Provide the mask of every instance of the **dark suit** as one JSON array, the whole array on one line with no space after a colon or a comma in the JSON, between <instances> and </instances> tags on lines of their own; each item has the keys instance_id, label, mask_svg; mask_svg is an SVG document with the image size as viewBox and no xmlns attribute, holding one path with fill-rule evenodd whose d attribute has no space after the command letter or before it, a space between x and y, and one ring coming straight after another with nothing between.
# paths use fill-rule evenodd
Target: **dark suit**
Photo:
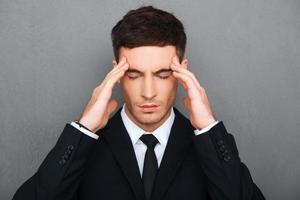
<instances>
[{"instance_id":1,"label":"dark suit","mask_svg":"<svg viewBox=\"0 0 300 200\"><path fill-rule=\"evenodd\" d=\"M54 199L59 200L69 200L73 199L88 200L145 200L142 182L132 143L120 116L121 107L102 130L97 131L100 139L96 140L84 134L71 125L67 124L53 149L49 153L35 174L20 187L16 193L13 200L25 199L44 200ZM175 118L167 145L159 169L154 185L152 200L172 200L176 199L199 200L244 200L265 199L261 192L252 180L248 169L240 160L233 136L227 132L222 121L207 132L196 136L193 131L190 121L174 107Z\"/></svg>"}]
</instances>

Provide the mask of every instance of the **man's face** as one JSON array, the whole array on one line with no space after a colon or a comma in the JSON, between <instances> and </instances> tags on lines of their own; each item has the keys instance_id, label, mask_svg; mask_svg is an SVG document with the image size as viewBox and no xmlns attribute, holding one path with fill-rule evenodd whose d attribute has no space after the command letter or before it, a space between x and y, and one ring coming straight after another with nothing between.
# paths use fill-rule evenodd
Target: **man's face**
<instances>
[{"instance_id":1,"label":"man's face","mask_svg":"<svg viewBox=\"0 0 300 200\"><path fill-rule=\"evenodd\" d=\"M175 46L166 46L162 47L154 46L144 46L131 49L121 47L120 52L120 57L125 56L129 64L129 68L125 74L120 80L122 90L125 103L126 103L125 110L130 119L143 129L150 132L159 127L168 117L170 113L170 109L176 99L176 95L178 84L176 79L172 76L172 72L170 66L173 56L176 56L176 50ZM116 65L115 61L112 62Z\"/></svg>"}]
</instances>

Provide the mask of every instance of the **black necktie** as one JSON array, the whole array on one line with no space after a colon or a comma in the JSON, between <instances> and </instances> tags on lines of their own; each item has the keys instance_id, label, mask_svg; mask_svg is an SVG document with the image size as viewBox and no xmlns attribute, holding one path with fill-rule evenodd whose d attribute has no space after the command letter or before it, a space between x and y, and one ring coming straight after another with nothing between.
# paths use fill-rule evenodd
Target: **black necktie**
<instances>
[{"instance_id":1,"label":"black necktie","mask_svg":"<svg viewBox=\"0 0 300 200\"><path fill-rule=\"evenodd\" d=\"M149 200L151 195L152 189L158 167L158 165L156 157L154 150L155 145L159 142L158 141L155 136L154 136L151 134L145 134L140 137L140 138L143 143L147 146L147 150L145 155L143 171L142 179L143 181L146 199Z\"/></svg>"}]
</instances>

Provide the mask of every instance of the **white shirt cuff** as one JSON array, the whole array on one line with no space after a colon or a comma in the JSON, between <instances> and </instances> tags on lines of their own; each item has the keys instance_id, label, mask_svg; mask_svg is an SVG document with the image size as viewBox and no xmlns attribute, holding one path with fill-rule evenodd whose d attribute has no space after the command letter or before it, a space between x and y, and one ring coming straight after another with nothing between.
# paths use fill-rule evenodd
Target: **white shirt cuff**
<instances>
[{"instance_id":1,"label":"white shirt cuff","mask_svg":"<svg viewBox=\"0 0 300 200\"><path fill-rule=\"evenodd\" d=\"M78 129L78 130L91 137L95 139L97 139L100 137L98 135L82 127L81 127L76 123L72 121L70 124L74 127Z\"/></svg>"},{"instance_id":2,"label":"white shirt cuff","mask_svg":"<svg viewBox=\"0 0 300 200\"><path fill-rule=\"evenodd\" d=\"M204 133L208 131L220 121L217 121L200 130L198 129L194 130L195 135L198 135Z\"/></svg>"}]
</instances>

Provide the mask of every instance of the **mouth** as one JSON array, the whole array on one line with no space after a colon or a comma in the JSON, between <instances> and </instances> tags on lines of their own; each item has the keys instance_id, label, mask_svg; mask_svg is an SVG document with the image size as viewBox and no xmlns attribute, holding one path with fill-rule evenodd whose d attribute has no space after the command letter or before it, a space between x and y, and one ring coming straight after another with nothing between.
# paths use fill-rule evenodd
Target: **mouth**
<instances>
[{"instance_id":1,"label":"mouth","mask_svg":"<svg viewBox=\"0 0 300 200\"><path fill-rule=\"evenodd\" d=\"M154 112L159 106L155 104L145 104L138 107L140 107L142 111L143 112Z\"/></svg>"}]
</instances>

